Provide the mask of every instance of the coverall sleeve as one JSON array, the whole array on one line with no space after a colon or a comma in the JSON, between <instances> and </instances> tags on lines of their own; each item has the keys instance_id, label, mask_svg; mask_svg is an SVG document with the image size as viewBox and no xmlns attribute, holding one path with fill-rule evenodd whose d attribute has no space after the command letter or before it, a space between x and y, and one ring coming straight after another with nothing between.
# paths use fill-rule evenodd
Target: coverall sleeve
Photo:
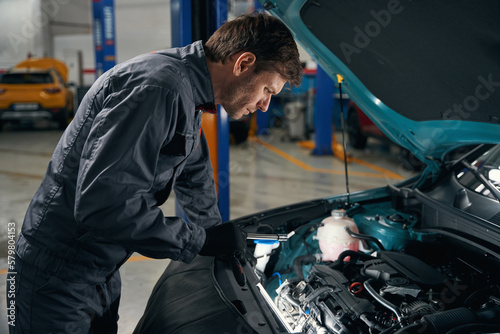
<instances>
[{"instance_id":1,"label":"coverall sleeve","mask_svg":"<svg viewBox=\"0 0 500 334\"><path fill-rule=\"evenodd\" d=\"M179 109L191 107L182 105L182 100L175 94L161 87L141 86L115 93L107 97L94 121L82 153L76 189L75 218L79 225L95 238L105 242L117 243L132 251L154 258L168 258L185 262L189 262L197 255L205 240L205 230L197 225L188 223L178 217L164 217L163 212L156 206L157 202L154 196L155 173L161 147L165 145L175 130Z\"/></svg>"},{"instance_id":2,"label":"coverall sleeve","mask_svg":"<svg viewBox=\"0 0 500 334\"><path fill-rule=\"evenodd\" d=\"M221 223L221 216L218 208L217 197L213 176L213 171L210 159L207 141L203 131L201 131L199 145L190 156L183 171L177 179L174 186L177 201L182 207L189 221L194 224L207 228Z\"/></svg>"}]
</instances>

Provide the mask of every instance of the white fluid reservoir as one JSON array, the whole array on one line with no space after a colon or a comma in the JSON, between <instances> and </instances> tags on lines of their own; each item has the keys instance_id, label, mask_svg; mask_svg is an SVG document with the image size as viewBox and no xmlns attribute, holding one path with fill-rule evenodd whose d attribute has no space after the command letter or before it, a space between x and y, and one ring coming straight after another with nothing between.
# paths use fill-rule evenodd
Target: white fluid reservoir
<instances>
[{"instance_id":1,"label":"white fluid reservoir","mask_svg":"<svg viewBox=\"0 0 500 334\"><path fill-rule=\"evenodd\" d=\"M254 257L257 259L256 268L259 272L263 273L269 260L273 250L279 247L279 241L273 240L255 240L256 248L255 246Z\"/></svg>"},{"instance_id":2,"label":"white fluid reservoir","mask_svg":"<svg viewBox=\"0 0 500 334\"><path fill-rule=\"evenodd\" d=\"M347 226L353 233L359 233L358 229L355 223L351 218L347 217L345 210L341 209L337 210L332 210L332 215L326 218L322 221L322 225L318 228L317 237L322 254L322 261L335 261L343 251L348 250L358 251L359 247L359 240L350 236L346 230Z\"/></svg>"}]
</instances>

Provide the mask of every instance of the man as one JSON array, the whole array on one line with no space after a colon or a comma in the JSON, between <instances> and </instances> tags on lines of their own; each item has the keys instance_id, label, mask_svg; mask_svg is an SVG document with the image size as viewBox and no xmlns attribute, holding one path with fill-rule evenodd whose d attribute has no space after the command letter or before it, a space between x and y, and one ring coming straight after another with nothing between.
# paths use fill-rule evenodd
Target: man
<instances>
[{"instance_id":1,"label":"man","mask_svg":"<svg viewBox=\"0 0 500 334\"><path fill-rule=\"evenodd\" d=\"M100 77L85 96L73 120L58 143L43 180L29 207L16 247L17 293L15 298L17 323L10 333L116 333L120 292L119 268L135 251L152 258L168 258L189 263L198 254L206 256L231 255L242 251L245 242L234 224L221 224L206 140L201 129L201 116L204 111L215 112L215 104L221 104L229 116L237 119L258 109L267 110L271 96L280 92L287 81L294 86L300 83L301 69L297 48L290 31L278 20L264 13L239 17L223 25L204 46L199 42L180 48L145 54L118 65ZM173 188L190 222L178 217L166 217L158 207L167 200Z\"/></svg>"}]
</instances>

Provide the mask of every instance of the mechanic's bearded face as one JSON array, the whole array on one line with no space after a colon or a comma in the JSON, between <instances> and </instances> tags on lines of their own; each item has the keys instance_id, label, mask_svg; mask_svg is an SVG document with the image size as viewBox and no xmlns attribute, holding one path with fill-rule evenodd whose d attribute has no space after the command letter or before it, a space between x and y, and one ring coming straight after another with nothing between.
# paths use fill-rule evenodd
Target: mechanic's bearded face
<instances>
[{"instance_id":1,"label":"mechanic's bearded face","mask_svg":"<svg viewBox=\"0 0 500 334\"><path fill-rule=\"evenodd\" d=\"M279 93L282 89L286 82L277 72L260 72L256 74L252 71L247 71L237 78L227 88L226 93L227 93L225 101L222 105L230 117L234 119L239 119L243 116L255 112L258 108L265 113L268 109L271 97Z\"/></svg>"}]
</instances>

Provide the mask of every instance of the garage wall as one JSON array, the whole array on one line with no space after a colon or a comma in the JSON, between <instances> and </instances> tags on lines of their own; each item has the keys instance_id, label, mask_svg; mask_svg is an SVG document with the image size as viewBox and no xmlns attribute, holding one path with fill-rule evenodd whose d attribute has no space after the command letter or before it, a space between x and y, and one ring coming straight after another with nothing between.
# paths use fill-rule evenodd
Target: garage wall
<instances>
[{"instance_id":1,"label":"garage wall","mask_svg":"<svg viewBox=\"0 0 500 334\"><path fill-rule=\"evenodd\" d=\"M171 39L170 0L144 0L140 1L134 0L115 0L116 12L116 21L117 39L116 43L117 47L117 61L121 62L140 54L167 48L171 46Z\"/></svg>"},{"instance_id":2,"label":"garage wall","mask_svg":"<svg viewBox=\"0 0 500 334\"><path fill-rule=\"evenodd\" d=\"M91 0L0 0L0 21L3 27L0 37L0 71L7 69L26 57L29 51L35 56L52 56L71 62L77 52L82 56L82 67L84 71L83 84L88 85L93 82L95 76L91 72L95 67L91 23ZM140 54L170 47L171 43L170 30L170 0L115 0L117 62L121 62ZM78 71L78 65L70 66L70 71ZM70 77L75 78L76 74L70 72Z\"/></svg>"},{"instance_id":3,"label":"garage wall","mask_svg":"<svg viewBox=\"0 0 500 334\"><path fill-rule=\"evenodd\" d=\"M33 29L29 27L30 7L31 9L30 1L22 0L0 0L0 22L2 22L2 32L0 35L0 70L7 68L15 64L20 59L24 58L32 47L32 39Z\"/></svg>"},{"instance_id":4,"label":"garage wall","mask_svg":"<svg viewBox=\"0 0 500 334\"><path fill-rule=\"evenodd\" d=\"M93 47L93 40L91 34L83 34L79 35L62 35L54 37L54 56L59 59L63 60L68 66L70 71L69 75L70 81L79 84L79 68L82 72L81 83L82 86L89 86L95 81L95 76L93 72L95 65L95 59ZM75 54L79 53L81 54L81 64L75 60Z\"/></svg>"},{"instance_id":5,"label":"garage wall","mask_svg":"<svg viewBox=\"0 0 500 334\"><path fill-rule=\"evenodd\" d=\"M130 0L115 0L116 43L117 63L122 62L135 56L141 54L170 47L171 43L170 22L170 0L144 0L141 2ZM95 69L95 57L93 47L93 39L92 34L80 34L78 35L59 35L54 37L54 55L71 65L74 53L79 50L82 55L82 65L84 73L83 78L83 85L91 85L96 76L91 71Z\"/></svg>"}]
</instances>

